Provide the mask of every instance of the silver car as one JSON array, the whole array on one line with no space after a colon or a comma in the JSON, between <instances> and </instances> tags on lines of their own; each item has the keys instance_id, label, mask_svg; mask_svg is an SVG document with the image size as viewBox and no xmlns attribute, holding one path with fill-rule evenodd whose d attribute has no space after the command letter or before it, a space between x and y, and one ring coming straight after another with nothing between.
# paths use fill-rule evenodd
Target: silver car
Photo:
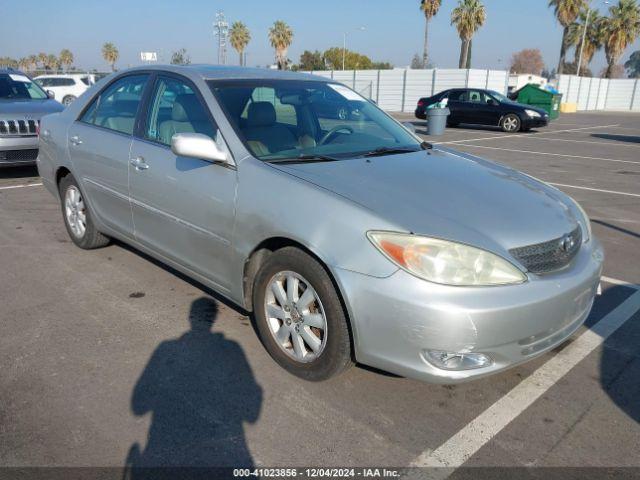
<instances>
[{"instance_id":1,"label":"silver car","mask_svg":"<svg viewBox=\"0 0 640 480\"><path fill-rule=\"evenodd\" d=\"M599 283L604 255L584 211L575 201L555 188L509 168L476 157L428 144L347 86L315 76L266 70L199 66L133 68L103 79L64 111L42 119L38 167L45 185L60 201L65 224L73 243L84 249L102 247L115 237L186 274L253 314L261 340L273 359L288 371L307 380L323 380L341 372L356 361L401 375L436 383L455 383L492 374L533 358L563 342L582 325L590 311ZM339 95L350 112L340 119L322 102Z\"/></svg>"}]
</instances>

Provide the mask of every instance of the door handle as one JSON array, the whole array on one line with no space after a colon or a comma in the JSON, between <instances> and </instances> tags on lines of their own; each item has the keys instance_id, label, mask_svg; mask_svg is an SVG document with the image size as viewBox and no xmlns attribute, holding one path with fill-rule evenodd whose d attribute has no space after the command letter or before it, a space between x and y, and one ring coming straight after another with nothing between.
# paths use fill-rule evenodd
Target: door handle
<instances>
[{"instance_id":1,"label":"door handle","mask_svg":"<svg viewBox=\"0 0 640 480\"><path fill-rule=\"evenodd\" d=\"M130 164L135 167L136 170L139 171L145 170L149 168L149 165L147 164L142 156L138 156L130 160Z\"/></svg>"},{"instance_id":2,"label":"door handle","mask_svg":"<svg viewBox=\"0 0 640 480\"><path fill-rule=\"evenodd\" d=\"M72 145L77 145L75 146L82 144L82 140L76 135L73 136L69 138L69 140Z\"/></svg>"}]
</instances>

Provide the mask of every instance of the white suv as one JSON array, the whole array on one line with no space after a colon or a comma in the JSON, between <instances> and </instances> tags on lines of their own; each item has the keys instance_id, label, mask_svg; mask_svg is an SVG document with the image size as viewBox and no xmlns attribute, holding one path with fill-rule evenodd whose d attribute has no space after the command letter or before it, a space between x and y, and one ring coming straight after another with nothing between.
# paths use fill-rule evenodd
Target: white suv
<instances>
[{"instance_id":1,"label":"white suv","mask_svg":"<svg viewBox=\"0 0 640 480\"><path fill-rule=\"evenodd\" d=\"M57 100L66 106L87 90L94 82L91 74L57 74L55 75L42 75L34 78L34 81L38 83L44 89L52 92Z\"/></svg>"}]
</instances>

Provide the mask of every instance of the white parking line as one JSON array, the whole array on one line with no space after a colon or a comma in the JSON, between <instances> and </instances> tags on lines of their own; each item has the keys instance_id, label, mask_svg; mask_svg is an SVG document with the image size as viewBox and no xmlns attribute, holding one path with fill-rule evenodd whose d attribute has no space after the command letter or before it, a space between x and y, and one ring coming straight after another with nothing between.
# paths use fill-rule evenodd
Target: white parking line
<instances>
[{"instance_id":1,"label":"white parking line","mask_svg":"<svg viewBox=\"0 0 640 480\"><path fill-rule=\"evenodd\" d=\"M640 198L640 194L608 190L603 189L599 189L581 186L570 185L550 182L546 182L552 185L558 187L563 187L577 189L607 193L627 196L636 197Z\"/></svg>"},{"instance_id":2,"label":"white parking line","mask_svg":"<svg viewBox=\"0 0 640 480\"><path fill-rule=\"evenodd\" d=\"M565 139L545 137L540 137L536 135L531 135L527 139L550 141L562 142L581 143L601 145L608 146L621 147L636 148L640 148L640 143L636 144L626 144L619 141L597 141L581 140Z\"/></svg>"},{"instance_id":3,"label":"white parking line","mask_svg":"<svg viewBox=\"0 0 640 480\"><path fill-rule=\"evenodd\" d=\"M21 188L32 187L37 186L41 186L44 184L42 183L32 183L30 184L12 185L8 186L4 186L0 187L0 190L16 189Z\"/></svg>"},{"instance_id":4,"label":"white parking line","mask_svg":"<svg viewBox=\"0 0 640 480\"><path fill-rule=\"evenodd\" d=\"M429 478L446 478L491 440L546 392L574 367L598 347L640 309L640 291L637 291L563 349L510 391L434 451L425 451L412 462L412 467L449 467L431 470L427 473Z\"/></svg>"},{"instance_id":5,"label":"white parking line","mask_svg":"<svg viewBox=\"0 0 640 480\"><path fill-rule=\"evenodd\" d=\"M623 286L631 288L636 290L640 290L640 285L634 284L621 280L610 277L605 276L601 276L601 280L607 283Z\"/></svg>"},{"instance_id":6,"label":"white parking line","mask_svg":"<svg viewBox=\"0 0 640 480\"><path fill-rule=\"evenodd\" d=\"M612 162L623 163L636 164L640 165L640 161L623 160L619 159L614 159L602 157L595 157L579 155L563 154L555 153L524 150L504 148L487 146L477 145L463 145L461 146L469 147L487 149L505 151L519 153L523 153L539 155L554 156L574 158L579 158L591 160L595 160ZM545 140L548 138L544 138Z\"/></svg>"},{"instance_id":7,"label":"white parking line","mask_svg":"<svg viewBox=\"0 0 640 480\"><path fill-rule=\"evenodd\" d=\"M472 141L506 138L515 138L523 136L528 136L528 137L553 134L558 133L565 133L569 132L603 128L617 127L621 124L612 124L610 125L593 126L571 129L552 130L533 134L529 133L510 134L500 135L496 135L488 137L482 137L470 139L441 142L435 142L434 145L441 145L462 143Z\"/></svg>"}]
</instances>

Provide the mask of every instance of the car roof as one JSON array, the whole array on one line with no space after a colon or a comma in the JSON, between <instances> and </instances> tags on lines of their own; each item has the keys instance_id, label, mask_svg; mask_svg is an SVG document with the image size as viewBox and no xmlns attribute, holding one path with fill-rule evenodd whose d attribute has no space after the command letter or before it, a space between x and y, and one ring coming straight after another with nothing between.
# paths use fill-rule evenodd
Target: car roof
<instances>
[{"instance_id":1,"label":"car roof","mask_svg":"<svg viewBox=\"0 0 640 480\"><path fill-rule=\"evenodd\" d=\"M46 74L40 75L34 78L38 79L41 78L75 78L88 76L90 74L84 73L78 73L74 74Z\"/></svg>"},{"instance_id":2,"label":"car roof","mask_svg":"<svg viewBox=\"0 0 640 480\"><path fill-rule=\"evenodd\" d=\"M174 65L146 65L132 68L120 71L117 73L130 72L140 70L155 70L172 72L190 76L197 76L205 80L231 80L254 79L281 79L309 81L320 81L329 82L333 81L329 78L303 73L262 68L254 68L234 66L199 64L182 66Z\"/></svg>"}]
</instances>

